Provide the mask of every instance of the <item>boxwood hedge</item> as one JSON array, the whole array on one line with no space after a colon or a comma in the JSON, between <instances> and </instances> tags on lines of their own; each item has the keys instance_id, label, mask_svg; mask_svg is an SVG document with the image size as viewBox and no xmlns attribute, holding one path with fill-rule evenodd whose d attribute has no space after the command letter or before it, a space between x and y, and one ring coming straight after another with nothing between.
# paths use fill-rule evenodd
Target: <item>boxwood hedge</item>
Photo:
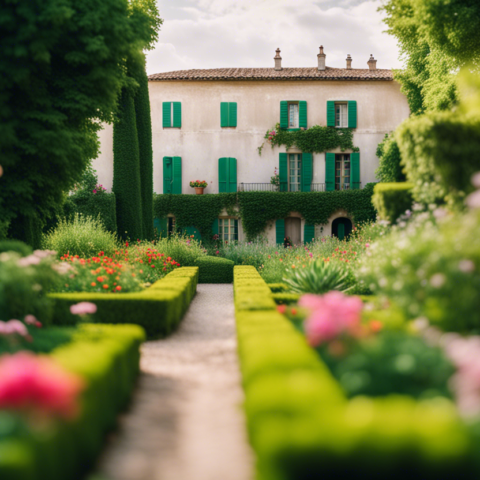
<instances>
[{"instance_id":1,"label":"boxwood hedge","mask_svg":"<svg viewBox=\"0 0 480 480\"><path fill-rule=\"evenodd\" d=\"M233 283L233 274L234 262L225 258L217 257L207 256L196 259L195 263L199 268L199 283Z\"/></svg>"}]
</instances>

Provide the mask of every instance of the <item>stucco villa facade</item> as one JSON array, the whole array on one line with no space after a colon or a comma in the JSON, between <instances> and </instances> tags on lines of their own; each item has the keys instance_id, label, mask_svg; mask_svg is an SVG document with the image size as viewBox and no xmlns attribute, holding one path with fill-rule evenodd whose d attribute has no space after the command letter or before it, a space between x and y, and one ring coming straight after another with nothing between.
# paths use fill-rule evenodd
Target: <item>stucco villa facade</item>
<instances>
[{"instance_id":1,"label":"stucco villa facade","mask_svg":"<svg viewBox=\"0 0 480 480\"><path fill-rule=\"evenodd\" d=\"M207 180L206 194L253 190L271 190L277 187L269 183L276 170L280 177L282 191L316 191L360 188L368 183L377 181L375 174L378 164L376 149L386 133L393 131L409 114L408 104L390 70L376 68L377 61L371 56L365 69L352 68L352 59L348 55L345 68L326 67L326 55L321 46L315 67L297 68L283 68L279 49L276 54L272 68L234 68L178 71L155 74L148 77L152 120L154 171L154 192L161 193L195 194L189 184L191 180ZM271 147L264 137L267 130L274 128L278 122L282 128L308 128L315 125L354 128L353 143L360 151L337 149L322 153L306 153L294 148ZM110 188L113 180L113 126L107 125L101 133L101 155L93 162L102 184ZM332 220L317 233L330 236ZM273 225L265 234L274 241L275 229ZM243 237L240 224L237 228L239 240ZM257 148L265 143L261 156Z\"/></svg>"}]
</instances>

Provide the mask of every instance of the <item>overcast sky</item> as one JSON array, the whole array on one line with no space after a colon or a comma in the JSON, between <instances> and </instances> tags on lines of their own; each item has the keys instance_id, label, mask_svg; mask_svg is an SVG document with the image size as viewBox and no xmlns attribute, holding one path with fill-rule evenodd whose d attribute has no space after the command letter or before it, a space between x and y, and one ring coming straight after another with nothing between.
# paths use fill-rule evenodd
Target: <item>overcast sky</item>
<instances>
[{"instance_id":1,"label":"overcast sky","mask_svg":"<svg viewBox=\"0 0 480 480\"><path fill-rule=\"evenodd\" d=\"M324 44L327 66L344 68L346 55L351 54L354 68L368 68L367 63L370 53L378 60L376 68L400 68L396 39L383 32L386 28L382 21L383 13L376 12L382 0L158 0L161 15L164 20L155 49L147 54L147 74L178 70L228 67L273 67L276 47L280 47L284 67L301 67L316 66L319 46Z\"/></svg>"}]
</instances>

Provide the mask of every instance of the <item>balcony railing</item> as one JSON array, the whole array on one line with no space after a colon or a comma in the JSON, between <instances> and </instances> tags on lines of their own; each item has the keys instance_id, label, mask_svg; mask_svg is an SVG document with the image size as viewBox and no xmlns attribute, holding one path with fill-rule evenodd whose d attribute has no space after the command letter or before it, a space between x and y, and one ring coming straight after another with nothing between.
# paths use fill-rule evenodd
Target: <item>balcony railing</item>
<instances>
[{"instance_id":1,"label":"balcony railing","mask_svg":"<svg viewBox=\"0 0 480 480\"><path fill-rule=\"evenodd\" d=\"M263 191L269 192L280 191L289 191L287 186L285 185L278 186L270 183L239 183L238 186L238 192ZM327 190L325 183L312 183L311 186L310 191L315 192L322 192ZM351 184L344 184L342 185L335 185L334 190L350 190ZM361 189L361 183L355 183L352 188Z\"/></svg>"}]
</instances>

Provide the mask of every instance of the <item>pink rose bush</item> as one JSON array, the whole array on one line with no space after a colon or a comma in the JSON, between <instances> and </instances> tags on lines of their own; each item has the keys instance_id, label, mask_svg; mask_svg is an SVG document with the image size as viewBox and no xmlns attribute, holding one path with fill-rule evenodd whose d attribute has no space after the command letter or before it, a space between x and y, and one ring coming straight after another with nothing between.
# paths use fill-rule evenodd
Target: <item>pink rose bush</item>
<instances>
[{"instance_id":1,"label":"pink rose bush","mask_svg":"<svg viewBox=\"0 0 480 480\"><path fill-rule=\"evenodd\" d=\"M13 355L4 355L0 357L0 409L22 412L36 416L41 415L49 418L70 419L74 418L79 412L79 406L78 397L84 387L84 381L79 377L66 371L51 359L25 352L21 352Z\"/></svg>"}]
</instances>

